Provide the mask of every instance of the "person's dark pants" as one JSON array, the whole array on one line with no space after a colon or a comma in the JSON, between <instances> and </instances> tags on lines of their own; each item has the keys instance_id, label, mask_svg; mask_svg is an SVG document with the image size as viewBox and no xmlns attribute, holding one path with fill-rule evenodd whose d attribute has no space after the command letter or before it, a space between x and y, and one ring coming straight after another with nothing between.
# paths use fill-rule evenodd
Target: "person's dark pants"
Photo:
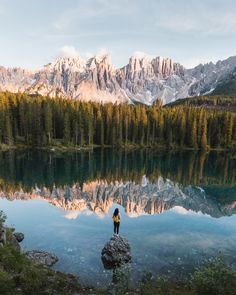
<instances>
[{"instance_id":1,"label":"person's dark pants","mask_svg":"<svg viewBox=\"0 0 236 295\"><path fill-rule=\"evenodd\" d=\"M119 234L119 230L120 222L116 223L118 222L114 222L114 232L115 234Z\"/></svg>"}]
</instances>

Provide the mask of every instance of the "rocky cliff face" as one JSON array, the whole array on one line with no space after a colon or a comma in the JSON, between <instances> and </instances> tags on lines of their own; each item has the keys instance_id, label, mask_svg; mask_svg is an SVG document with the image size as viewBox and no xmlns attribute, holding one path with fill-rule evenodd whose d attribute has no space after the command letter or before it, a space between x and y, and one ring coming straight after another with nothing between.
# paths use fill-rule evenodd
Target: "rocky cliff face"
<instances>
[{"instance_id":1,"label":"rocky cliff face","mask_svg":"<svg viewBox=\"0 0 236 295\"><path fill-rule=\"evenodd\" d=\"M66 98L72 98L87 101L128 103L139 102L146 104L151 104L158 98L162 99L164 103L168 103L177 99L212 92L219 83L232 73L236 66L236 56L220 61L215 64L211 63L203 65L199 65L192 69L188 70L178 63L173 62L171 59L158 57L152 58L148 56L132 56L127 65L121 68L117 69L112 64L110 55L106 54L95 56L86 61L79 57L69 57L57 58L54 62L46 65L43 69L33 72L17 68L9 69L0 66L0 90L16 92L25 92L31 94L35 94L48 95L52 97L58 96Z\"/></svg>"},{"instance_id":2,"label":"rocky cliff face","mask_svg":"<svg viewBox=\"0 0 236 295\"><path fill-rule=\"evenodd\" d=\"M8 68L0 67L0 90L5 91L19 92L23 92L33 83L34 79L34 73L23 69L17 68Z\"/></svg>"},{"instance_id":3,"label":"rocky cliff face","mask_svg":"<svg viewBox=\"0 0 236 295\"><path fill-rule=\"evenodd\" d=\"M234 56L222 61L219 61L215 64L211 62L207 64L203 65L201 64L194 68L195 69L187 70L187 74L190 76L195 78L195 82L193 83L189 89L189 96L197 95L202 94L208 94L214 91L214 89L226 79L230 76L231 76L235 69L236 61L236 56Z\"/></svg>"}]
</instances>

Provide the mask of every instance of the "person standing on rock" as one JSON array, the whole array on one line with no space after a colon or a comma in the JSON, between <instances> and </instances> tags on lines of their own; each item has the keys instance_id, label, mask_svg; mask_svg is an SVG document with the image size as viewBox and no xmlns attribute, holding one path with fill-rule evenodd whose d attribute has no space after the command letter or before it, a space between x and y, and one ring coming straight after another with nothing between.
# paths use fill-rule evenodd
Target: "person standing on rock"
<instances>
[{"instance_id":1,"label":"person standing on rock","mask_svg":"<svg viewBox=\"0 0 236 295\"><path fill-rule=\"evenodd\" d=\"M114 234L118 234L117 235L119 234L120 218L119 210L117 207L114 211L113 215L114 227Z\"/></svg>"}]
</instances>

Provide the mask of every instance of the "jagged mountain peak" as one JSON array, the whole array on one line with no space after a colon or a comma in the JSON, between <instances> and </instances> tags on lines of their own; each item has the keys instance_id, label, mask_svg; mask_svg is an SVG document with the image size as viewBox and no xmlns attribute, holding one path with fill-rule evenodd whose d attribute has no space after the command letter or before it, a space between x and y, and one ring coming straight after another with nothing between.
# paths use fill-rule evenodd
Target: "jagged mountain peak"
<instances>
[{"instance_id":1,"label":"jagged mountain peak","mask_svg":"<svg viewBox=\"0 0 236 295\"><path fill-rule=\"evenodd\" d=\"M134 53L129 59L129 64L136 62L140 62L139 63L144 65L147 64L151 64L155 62L163 63L163 62L172 64L173 63L174 63L172 59L168 57L165 58L160 56L154 56L143 53Z\"/></svg>"},{"instance_id":2,"label":"jagged mountain peak","mask_svg":"<svg viewBox=\"0 0 236 295\"><path fill-rule=\"evenodd\" d=\"M138 60L143 61L145 60L151 62L151 61L153 58L154 57L145 53L139 52L134 53L129 59L129 63L130 62L134 60Z\"/></svg>"},{"instance_id":3,"label":"jagged mountain peak","mask_svg":"<svg viewBox=\"0 0 236 295\"><path fill-rule=\"evenodd\" d=\"M77 71L79 72L85 68L86 64L86 62L79 56L75 56L77 57L58 57L54 60L55 61L44 66L44 69L41 69L43 70L45 69L51 71L55 70L59 71L68 70L75 72Z\"/></svg>"},{"instance_id":4,"label":"jagged mountain peak","mask_svg":"<svg viewBox=\"0 0 236 295\"><path fill-rule=\"evenodd\" d=\"M131 56L127 64L123 67L116 69L112 62L110 54L106 53L100 53L87 60L83 59L78 55L70 57L66 56L56 58L53 62L48 64L38 71L32 72L26 70L13 68L11 70L0 66L0 89L4 91L7 90L15 92L37 93L43 95L58 96L83 100L89 100L103 102L115 102L119 103L128 102L139 102L150 105L158 98L162 99L164 104L180 98L184 98L190 96L195 96L212 92L219 83L231 75L236 65L236 56L232 56L225 60L214 63L201 64L192 69L185 69L180 63L176 63L169 57L152 56L142 53L137 53Z\"/></svg>"},{"instance_id":5,"label":"jagged mountain peak","mask_svg":"<svg viewBox=\"0 0 236 295\"><path fill-rule=\"evenodd\" d=\"M102 67L106 67L113 71L115 68L113 64L112 63L111 55L109 53L105 53L103 54L99 54L95 55L89 59L88 60L86 64L88 68L88 69L92 70L96 68Z\"/></svg>"},{"instance_id":6,"label":"jagged mountain peak","mask_svg":"<svg viewBox=\"0 0 236 295\"><path fill-rule=\"evenodd\" d=\"M93 59L98 63L105 62L111 64L112 64L111 55L112 54L105 52L107 53L99 53L95 55L94 55Z\"/></svg>"}]
</instances>

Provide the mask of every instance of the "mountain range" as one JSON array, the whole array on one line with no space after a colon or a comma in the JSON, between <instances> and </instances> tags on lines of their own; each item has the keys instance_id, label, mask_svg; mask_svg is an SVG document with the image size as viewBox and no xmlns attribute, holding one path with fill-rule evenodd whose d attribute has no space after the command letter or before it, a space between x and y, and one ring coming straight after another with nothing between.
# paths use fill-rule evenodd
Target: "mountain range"
<instances>
[{"instance_id":1,"label":"mountain range","mask_svg":"<svg viewBox=\"0 0 236 295\"><path fill-rule=\"evenodd\" d=\"M71 98L86 101L121 103L127 102L132 103L138 102L150 105L157 99L162 99L164 104L175 101L180 98L202 95L212 93L233 77L236 70L236 56L229 57L228 59L214 63L201 64L191 69L187 69L182 65L169 58L153 57L146 55L141 56L135 55L130 58L128 64L121 68L117 68L113 65L109 54L100 54L86 60L78 56L74 57L60 57L55 59L55 61L46 65L41 69L33 71L19 68L10 68L0 67L0 91L22 92L29 94L34 94L47 95L51 97L56 97Z\"/></svg>"}]
</instances>

